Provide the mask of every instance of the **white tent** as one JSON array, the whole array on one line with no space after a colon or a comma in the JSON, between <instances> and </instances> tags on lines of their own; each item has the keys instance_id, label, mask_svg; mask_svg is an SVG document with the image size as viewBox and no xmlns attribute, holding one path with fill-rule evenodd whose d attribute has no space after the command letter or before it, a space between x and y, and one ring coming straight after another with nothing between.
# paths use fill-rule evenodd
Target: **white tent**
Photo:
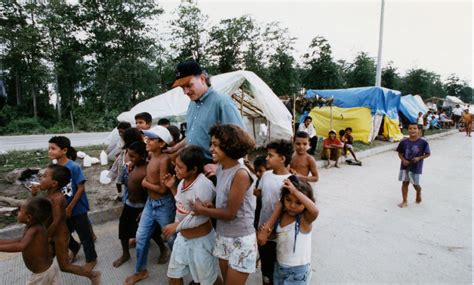
<instances>
[{"instance_id":1,"label":"white tent","mask_svg":"<svg viewBox=\"0 0 474 285\"><path fill-rule=\"evenodd\" d=\"M458 98L454 96L450 96L448 95L443 103L443 107L455 107L457 105L463 106L466 105L463 101Z\"/></svg>"},{"instance_id":2,"label":"white tent","mask_svg":"<svg viewBox=\"0 0 474 285\"><path fill-rule=\"evenodd\" d=\"M241 113L248 131L256 140L258 145L264 144L270 140L279 139L291 139L293 134L292 123L292 117L290 113L281 101L273 92L265 82L252 72L248 71L236 71L213 76L211 78L211 84L217 90L232 97L234 102ZM190 101L188 97L183 92L182 88L178 87L167 92L144 101L138 104L128 111L120 114L116 119L120 121L126 121L134 125L134 115L141 112L147 112L151 114L154 119L185 115ZM116 135L110 134L109 141L115 141Z\"/></svg>"}]
</instances>

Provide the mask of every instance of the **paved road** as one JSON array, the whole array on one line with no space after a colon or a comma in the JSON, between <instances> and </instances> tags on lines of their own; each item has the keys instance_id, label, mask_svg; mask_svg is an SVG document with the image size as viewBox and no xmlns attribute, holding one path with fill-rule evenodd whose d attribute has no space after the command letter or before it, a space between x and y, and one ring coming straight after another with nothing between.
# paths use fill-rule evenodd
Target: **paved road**
<instances>
[{"instance_id":1,"label":"paved road","mask_svg":"<svg viewBox=\"0 0 474 285\"><path fill-rule=\"evenodd\" d=\"M395 152L388 152L365 159L363 167L343 165L341 169L320 170L320 180L316 185L317 203L320 210L320 216L314 226L312 254L313 260L313 275L312 284L344 283L358 284L405 283L428 284L471 284L472 258L472 242L471 238L472 220L472 140L459 133L430 142L433 155L426 161L422 181L424 201L419 205L414 203L414 190L410 188L408 208L401 209L396 206L401 200L400 184L397 180L399 163ZM111 264L121 250L117 236L117 222L110 222L95 227L98 237L97 245L99 256L98 268L103 272L103 284L121 284L125 277L133 271L133 262L129 262L119 269L112 268ZM29 272L24 268L20 254L1 255L0 268L3 284L24 284ZM149 266L151 278L138 284L167 284L165 276L166 266ZM87 284L86 280L67 274L62 274L64 284ZM260 284L260 274L252 274L247 284ZM157 259L157 247L153 245L149 263ZM81 251L79 262L85 262Z\"/></svg>"},{"instance_id":2,"label":"paved road","mask_svg":"<svg viewBox=\"0 0 474 285\"><path fill-rule=\"evenodd\" d=\"M48 144L48 140L54 135L52 133L47 135L33 135L11 136L0 136L0 151L25 150L39 149L43 149L47 148ZM97 133L74 133L60 134L68 137L71 141L73 147L80 146L103 144L110 132L99 132Z\"/></svg>"}]
</instances>

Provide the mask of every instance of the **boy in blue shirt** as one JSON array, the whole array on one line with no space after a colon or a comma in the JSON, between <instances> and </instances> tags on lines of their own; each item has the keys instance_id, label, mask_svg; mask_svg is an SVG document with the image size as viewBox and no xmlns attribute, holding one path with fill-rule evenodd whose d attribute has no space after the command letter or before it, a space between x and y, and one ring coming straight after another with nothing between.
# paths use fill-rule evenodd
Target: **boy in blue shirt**
<instances>
[{"instance_id":1,"label":"boy in blue shirt","mask_svg":"<svg viewBox=\"0 0 474 285\"><path fill-rule=\"evenodd\" d=\"M416 203L422 203L421 192L420 179L422 172L423 164L423 160L430 156L430 150L428 142L419 137L419 126L415 123L411 123L408 127L409 138L401 141L397 148L398 155L401 161L399 177L399 181L402 181L402 195L403 201L398 206L402 208L407 207L407 203L408 187L411 182L416 190Z\"/></svg>"}]
</instances>

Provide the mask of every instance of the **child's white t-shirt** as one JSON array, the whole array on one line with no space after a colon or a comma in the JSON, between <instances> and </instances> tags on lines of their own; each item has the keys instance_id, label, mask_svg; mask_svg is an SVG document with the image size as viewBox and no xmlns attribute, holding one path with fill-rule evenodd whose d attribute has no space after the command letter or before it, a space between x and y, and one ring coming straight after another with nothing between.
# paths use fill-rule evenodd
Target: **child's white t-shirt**
<instances>
[{"instance_id":1,"label":"child's white t-shirt","mask_svg":"<svg viewBox=\"0 0 474 285\"><path fill-rule=\"evenodd\" d=\"M262 208L260 214L259 222L259 226L266 222L271 216L274 210L276 202L278 202L280 198L281 193L281 189L283 185L283 180L287 179L291 174L277 175L273 173L273 169L265 172L260 180L259 185L262 195Z\"/></svg>"}]
</instances>

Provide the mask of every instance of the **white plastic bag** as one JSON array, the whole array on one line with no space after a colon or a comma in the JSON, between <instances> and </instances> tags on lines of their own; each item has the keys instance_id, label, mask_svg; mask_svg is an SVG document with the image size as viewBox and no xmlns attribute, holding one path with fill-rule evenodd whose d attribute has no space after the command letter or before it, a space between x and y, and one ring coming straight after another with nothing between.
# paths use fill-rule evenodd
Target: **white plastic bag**
<instances>
[{"instance_id":1,"label":"white plastic bag","mask_svg":"<svg viewBox=\"0 0 474 285\"><path fill-rule=\"evenodd\" d=\"M108 177L109 173L109 170L103 170L100 174L100 178L99 180L101 184L109 184L111 182L111 178Z\"/></svg>"},{"instance_id":2,"label":"white plastic bag","mask_svg":"<svg viewBox=\"0 0 474 285\"><path fill-rule=\"evenodd\" d=\"M81 151L78 151L77 153L77 157L83 159L87 156L87 154Z\"/></svg>"},{"instance_id":3,"label":"white plastic bag","mask_svg":"<svg viewBox=\"0 0 474 285\"><path fill-rule=\"evenodd\" d=\"M86 155L83 160L83 166L86 167L91 167L92 163L92 158L90 156Z\"/></svg>"}]
</instances>

